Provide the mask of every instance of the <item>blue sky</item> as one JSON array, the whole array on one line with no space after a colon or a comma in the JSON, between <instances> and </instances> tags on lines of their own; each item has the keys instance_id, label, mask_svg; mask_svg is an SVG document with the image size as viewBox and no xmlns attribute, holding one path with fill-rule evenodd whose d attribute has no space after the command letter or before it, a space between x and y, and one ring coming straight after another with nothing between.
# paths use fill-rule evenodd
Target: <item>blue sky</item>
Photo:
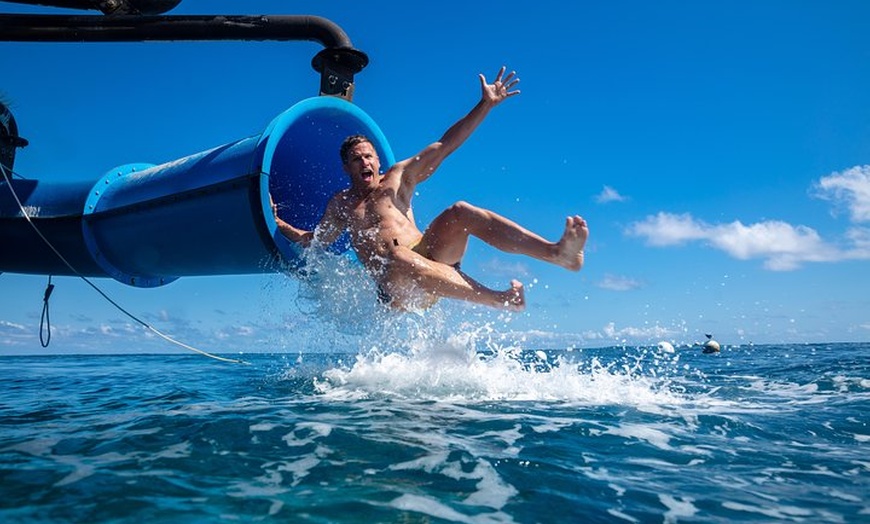
<instances>
[{"instance_id":1,"label":"blue sky","mask_svg":"<svg viewBox=\"0 0 870 524\"><path fill-rule=\"evenodd\" d=\"M520 74L522 94L497 107L475 134L420 189L414 207L421 226L459 199L498 211L548 238L558 238L567 214L581 213L591 226L585 269L575 274L473 243L463 268L488 285L503 287L514 276L530 285L527 312L508 319L495 312L475 312L475 322L492 323L499 332L525 336L527 346L691 343L712 332L723 344L870 340L870 52L870 4L863 2L538 2L495 8L490 4L447 0L427 10L412 2L317 2L184 0L171 14L317 14L337 22L372 62L358 75L355 102L381 126L398 159L418 152L470 109L479 97L478 72L491 77L503 63ZM1 97L10 105L30 146L18 152L16 171L26 177L52 181L97 179L111 167L132 162L162 163L261 132L273 117L302 99L316 95L319 79L308 63L320 46L310 42L223 42L115 44L0 43ZM183 341L214 351L271 351L316 336L319 322L300 311L294 283L279 275L185 278L159 289L135 289L104 279L96 282L124 306ZM55 277L52 352L164 349L75 277ZM45 277L0 274L0 353L41 353L37 335ZM64 10L0 4L0 12L60 13Z\"/></svg>"}]
</instances>

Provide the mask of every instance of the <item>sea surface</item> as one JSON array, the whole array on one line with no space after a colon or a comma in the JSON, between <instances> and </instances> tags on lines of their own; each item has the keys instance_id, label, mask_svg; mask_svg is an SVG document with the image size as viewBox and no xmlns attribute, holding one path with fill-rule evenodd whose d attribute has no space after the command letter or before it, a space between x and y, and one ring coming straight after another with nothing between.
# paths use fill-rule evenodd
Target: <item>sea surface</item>
<instances>
[{"instance_id":1,"label":"sea surface","mask_svg":"<svg viewBox=\"0 0 870 524\"><path fill-rule=\"evenodd\" d=\"M0 357L0 523L116 522L473 523L717 522L870 522L870 344L763 345L724 346L719 354L703 354L698 347L615 347L563 350L504 348L484 350L457 340L430 340L413 348L319 353L289 350L272 354L243 355L246 365L222 363L192 354L157 355Z\"/></svg>"}]
</instances>

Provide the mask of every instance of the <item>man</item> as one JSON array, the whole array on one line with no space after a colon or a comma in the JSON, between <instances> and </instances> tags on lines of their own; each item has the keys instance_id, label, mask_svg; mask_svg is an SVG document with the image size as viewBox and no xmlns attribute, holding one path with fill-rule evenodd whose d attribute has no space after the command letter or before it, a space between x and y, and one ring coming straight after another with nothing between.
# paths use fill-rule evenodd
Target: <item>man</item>
<instances>
[{"instance_id":1,"label":"man","mask_svg":"<svg viewBox=\"0 0 870 524\"><path fill-rule=\"evenodd\" d=\"M497 104L521 92L514 89L519 81L514 72L506 74L503 66L491 85L479 74L482 93L480 100L470 112L447 130L440 140L428 146L417 155L400 161L381 174L379 158L371 142L362 135L347 137L340 150L344 170L350 178L350 187L337 193L330 201L315 232L301 230L276 217L279 229L290 240L308 246L313 240L329 246L345 231L349 231L352 245L360 260L378 284L379 299L398 309L428 307L443 296L510 310L522 310L525 305L523 284L514 279L507 290L499 291L485 287L460 271L459 264L466 251L469 234L503 251L522 254L576 271L584 265L583 250L588 234L587 223L579 216L567 217L564 234L558 242L550 242L499 215L464 202L458 202L437 216L423 234L416 225L411 204L416 185L428 179L445 159L465 141Z\"/></svg>"}]
</instances>

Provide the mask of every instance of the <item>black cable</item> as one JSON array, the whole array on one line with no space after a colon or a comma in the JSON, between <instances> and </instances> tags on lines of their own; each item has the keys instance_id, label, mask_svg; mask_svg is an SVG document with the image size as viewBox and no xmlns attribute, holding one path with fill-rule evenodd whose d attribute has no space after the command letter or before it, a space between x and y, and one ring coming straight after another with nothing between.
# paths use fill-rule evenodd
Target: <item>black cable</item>
<instances>
[{"instance_id":1,"label":"black cable","mask_svg":"<svg viewBox=\"0 0 870 524\"><path fill-rule=\"evenodd\" d=\"M35 232L55 254L72 272L93 289L118 310L156 335L171 343L207 357L220 361L243 364L248 364L242 360L223 357L209 353L181 342L163 333L148 323L129 312L112 299L95 284L71 265L43 234L31 219L14 189L10 179L10 174L14 175L13 171L0 163L0 173L7 184L23 216ZM50 290L46 289L46 296L50 294ZM47 307L43 308L47 317Z\"/></svg>"}]
</instances>

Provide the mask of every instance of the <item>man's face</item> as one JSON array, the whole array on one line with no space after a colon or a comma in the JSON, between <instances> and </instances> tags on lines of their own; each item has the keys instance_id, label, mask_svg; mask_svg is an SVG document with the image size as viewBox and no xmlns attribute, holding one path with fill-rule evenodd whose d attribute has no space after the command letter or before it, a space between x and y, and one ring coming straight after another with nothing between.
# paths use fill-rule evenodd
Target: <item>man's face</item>
<instances>
[{"instance_id":1,"label":"man's face","mask_svg":"<svg viewBox=\"0 0 870 524\"><path fill-rule=\"evenodd\" d=\"M358 189L373 189L378 187L381 177L379 173L380 169L380 164L378 156L372 144L368 142L360 142L353 147L348 153L348 160L344 165L344 169L351 179L351 185Z\"/></svg>"}]
</instances>

